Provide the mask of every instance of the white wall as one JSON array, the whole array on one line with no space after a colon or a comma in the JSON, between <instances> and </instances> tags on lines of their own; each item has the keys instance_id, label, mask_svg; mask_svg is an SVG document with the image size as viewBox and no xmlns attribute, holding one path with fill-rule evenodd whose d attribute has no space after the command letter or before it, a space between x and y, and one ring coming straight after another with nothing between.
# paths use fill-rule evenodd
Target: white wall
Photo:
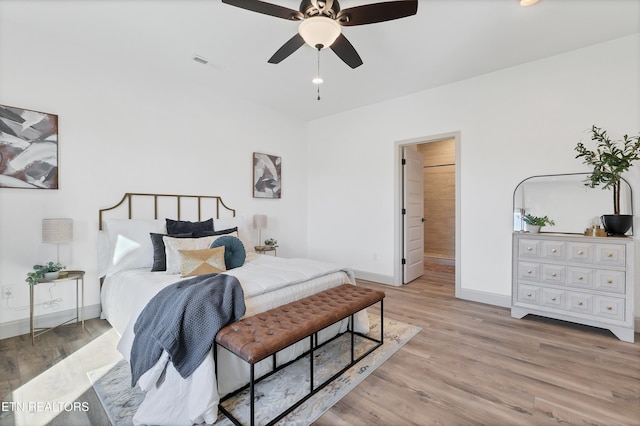
<instances>
[{"instance_id":1,"label":"white wall","mask_svg":"<svg viewBox=\"0 0 640 426\"><path fill-rule=\"evenodd\" d=\"M133 65L103 57L98 53L12 26L10 22L0 22L0 104L53 113L59 115L59 190L45 190L0 188L0 286L13 288L14 299L0 301L0 326L28 318L28 286L24 281L26 272L36 263L55 259L55 246L41 243L41 219L49 217L71 217L74 221L74 240L71 246L62 248L62 260L68 267L86 270L86 305L99 304L96 252L98 209L113 205L127 192L148 192L220 195L226 203L249 221L254 213L269 215L269 224L262 237L275 237L280 242L279 256L306 256L306 166L305 123L238 100L221 97L209 86L190 83L189 76L166 75L161 69L146 68L142 60ZM279 200L252 199L252 155L253 151L279 155L283 160L283 198ZM63 297L63 302L57 309L61 311L76 306L71 284L60 284L52 290L53 297ZM49 299L48 284L37 286L37 300ZM53 309L43 309L42 314L52 313Z\"/></svg>"},{"instance_id":2,"label":"white wall","mask_svg":"<svg viewBox=\"0 0 640 426\"><path fill-rule=\"evenodd\" d=\"M253 213L269 214L269 228L262 236L278 238L283 256L306 255L347 264L359 271L393 281L397 212L394 206L396 190L395 142L460 131L461 215L461 283L466 294L485 293L504 301L510 294L511 207L513 188L529 175L586 171L572 150L593 123L606 128L613 135L640 131L639 36L629 37L315 121L306 124L235 99L220 97L213 86L191 83L188 76L167 75L161 70L104 58L100 54L11 26L11 22L1 22L0 53L0 100L2 104L59 114L60 135L60 189L55 191L0 188L0 285L14 288L12 301L0 300L0 326L27 318L28 292L24 277L34 263L54 258L55 248L40 243L40 221L46 217L73 217L75 237L71 250L63 251L68 266L87 270L87 306L99 303L95 250L98 209L115 203L125 191L217 194L249 220ZM254 150L283 156L283 200L256 200L251 197L251 154ZM640 228L640 164L627 176L635 192L636 230ZM62 311L73 306L71 292L61 286L51 291L63 297ZM38 287L40 299L48 297L48 288ZM640 291L636 292L636 305L640 307Z\"/></svg>"},{"instance_id":3,"label":"white wall","mask_svg":"<svg viewBox=\"0 0 640 426\"><path fill-rule=\"evenodd\" d=\"M394 146L397 141L410 140L459 130L461 137L459 172L461 179L461 250L457 255L461 261L460 277L463 296L483 300L478 295L495 296L496 301L508 302L510 294L511 262L512 199L514 188L524 178L533 175L589 171L575 156L574 146L580 141L589 142L587 131L593 123L608 130L610 135L619 138L625 133L633 135L640 133L640 36L636 35L538 61L311 122L309 126L309 182L309 255L342 262L368 274L375 274L393 283L395 251L394 234L399 213L394 207L394 197L399 188L395 181L396 168ZM635 191L636 247L640 228L640 164L636 164L626 176ZM640 291L636 291L636 306L640 306ZM640 265L640 250L636 249L636 263ZM640 278L635 279L640 289Z\"/></svg>"}]
</instances>

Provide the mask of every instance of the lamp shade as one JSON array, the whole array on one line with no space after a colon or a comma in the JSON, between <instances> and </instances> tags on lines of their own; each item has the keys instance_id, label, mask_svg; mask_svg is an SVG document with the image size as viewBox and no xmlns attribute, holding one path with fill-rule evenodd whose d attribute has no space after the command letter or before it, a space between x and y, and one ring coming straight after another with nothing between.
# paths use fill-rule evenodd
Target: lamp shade
<instances>
[{"instance_id":1,"label":"lamp shade","mask_svg":"<svg viewBox=\"0 0 640 426\"><path fill-rule=\"evenodd\" d=\"M73 220L69 218L55 218L51 219L42 219L42 241L46 243L58 243L56 244L72 242L73 237Z\"/></svg>"},{"instance_id":2,"label":"lamp shade","mask_svg":"<svg viewBox=\"0 0 640 426\"><path fill-rule=\"evenodd\" d=\"M253 227L257 229L262 229L267 227L267 216L265 215L254 215L253 218Z\"/></svg>"},{"instance_id":3,"label":"lamp shade","mask_svg":"<svg viewBox=\"0 0 640 426\"><path fill-rule=\"evenodd\" d=\"M308 45L314 48L325 48L332 45L341 33L341 27L336 21L330 18L322 16L317 16L315 17L307 18L302 21L299 26L298 31L300 35Z\"/></svg>"}]
</instances>

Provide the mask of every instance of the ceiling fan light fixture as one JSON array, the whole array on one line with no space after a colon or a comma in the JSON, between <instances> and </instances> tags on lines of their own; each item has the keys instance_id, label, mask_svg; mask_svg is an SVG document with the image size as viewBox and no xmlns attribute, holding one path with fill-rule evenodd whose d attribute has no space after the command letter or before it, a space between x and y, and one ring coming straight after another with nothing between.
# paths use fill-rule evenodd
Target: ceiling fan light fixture
<instances>
[{"instance_id":1,"label":"ceiling fan light fixture","mask_svg":"<svg viewBox=\"0 0 640 426\"><path fill-rule=\"evenodd\" d=\"M539 2L539 0L520 0L520 5L526 7L526 6L530 6L535 4Z\"/></svg>"},{"instance_id":2,"label":"ceiling fan light fixture","mask_svg":"<svg viewBox=\"0 0 640 426\"><path fill-rule=\"evenodd\" d=\"M308 45L314 48L319 49L325 48L331 46L341 33L341 27L337 22L330 18L322 16L305 18L300 24L298 30L300 35Z\"/></svg>"}]
</instances>

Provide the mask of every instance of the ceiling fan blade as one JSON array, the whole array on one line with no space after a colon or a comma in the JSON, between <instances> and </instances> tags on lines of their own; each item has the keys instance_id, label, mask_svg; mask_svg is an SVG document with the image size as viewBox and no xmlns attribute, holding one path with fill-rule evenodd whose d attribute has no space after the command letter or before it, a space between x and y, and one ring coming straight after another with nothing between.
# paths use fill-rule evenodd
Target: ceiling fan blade
<instances>
[{"instance_id":1,"label":"ceiling fan blade","mask_svg":"<svg viewBox=\"0 0 640 426\"><path fill-rule=\"evenodd\" d=\"M280 18L290 20L304 20L304 15L299 11L291 9L281 6L256 0L222 0L223 3L227 4L255 12Z\"/></svg>"},{"instance_id":2,"label":"ceiling fan blade","mask_svg":"<svg viewBox=\"0 0 640 426\"><path fill-rule=\"evenodd\" d=\"M285 59L301 47L305 42L303 38L297 33L289 40L277 51L274 54L268 61L269 63L276 64L280 63L281 61Z\"/></svg>"},{"instance_id":3,"label":"ceiling fan blade","mask_svg":"<svg viewBox=\"0 0 640 426\"><path fill-rule=\"evenodd\" d=\"M404 1L394 1L370 4L344 9L337 14L336 21L343 26L350 26L370 24L375 23L398 19L417 14L418 0L406 0Z\"/></svg>"},{"instance_id":4,"label":"ceiling fan blade","mask_svg":"<svg viewBox=\"0 0 640 426\"><path fill-rule=\"evenodd\" d=\"M354 69L363 64L362 60L351 43L347 39L343 34L340 34L334 43L330 47L336 54L339 58L352 68Z\"/></svg>"}]
</instances>

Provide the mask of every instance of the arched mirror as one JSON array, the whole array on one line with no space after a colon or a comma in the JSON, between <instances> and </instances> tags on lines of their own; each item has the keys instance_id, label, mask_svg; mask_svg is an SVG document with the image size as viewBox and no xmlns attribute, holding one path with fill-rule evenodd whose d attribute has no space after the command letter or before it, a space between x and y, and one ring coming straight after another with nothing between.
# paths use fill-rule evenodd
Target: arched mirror
<instances>
[{"instance_id":1,"label":"arched mirror","mask_svg":"<svg viewBox=\"0 0 640 426\"><path fill-rule=\"evenodd\" d=\"M606 214L613 214L613 191L609 189L604 190L600 187L590 188L584 184L590 173L577 173L573 174L565 174L533 176L523 180L515 189L513 199L513 231L525 231L523 217L526 213L538 216L546 216L555 222L555 226L543 226L542 232L577 234L584 234L587 229L593 226L601 225L600 216ZM628 182L622 178L621 187L621 214L633 214L632 190ZM633 236L633 228L627 234Z\"/></svg>"}]
</instances>

